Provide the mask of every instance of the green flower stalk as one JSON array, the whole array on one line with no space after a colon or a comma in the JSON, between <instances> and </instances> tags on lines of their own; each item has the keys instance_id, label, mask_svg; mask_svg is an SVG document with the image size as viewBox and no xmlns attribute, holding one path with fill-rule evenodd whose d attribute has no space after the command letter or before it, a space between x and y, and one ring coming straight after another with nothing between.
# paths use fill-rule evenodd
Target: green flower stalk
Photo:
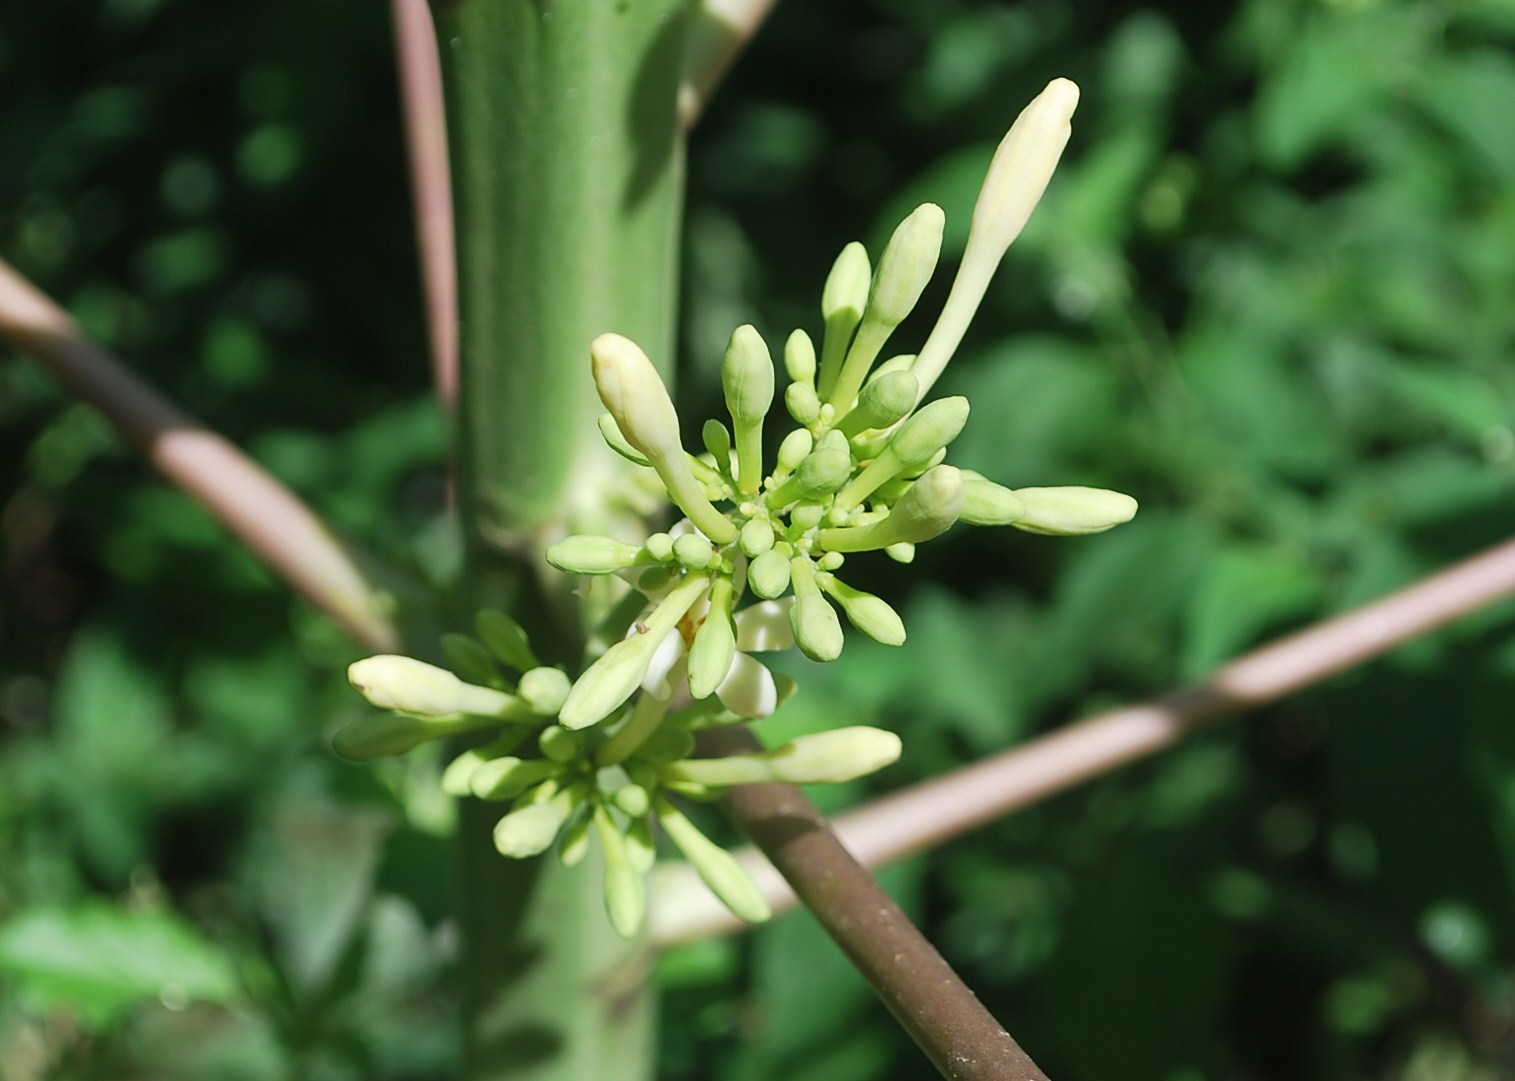
<instances>
[{"instance_id":1,"label":"green flower stalk","mask_svg":"<svg viewBox=\"0 0 1515 1081\"><path fill-rule=\"evenodd\" d=\"M869 774L897 760L901 741L891 733L856 726L808 735L769 751L708 760L693 758L696 729L759 721L779 708L794 684L770 672L753 655L795 647L815 662L835 661L846 646L843 622L885 646L906 643L905 623L889 602L844 581L848 560L881 551L900 563L958 522L1060 536L1096 533L1131 519L1136 501L1121 493L1076 486L1013 489L945 462L970 416L966 397L923 400L956 348L1000 259L1038 201L1068 138L1077 87L1057 79L1018 118L997 152L974 213L968 246L948 301L920 352L877 361L889 338L921 299L938 259L945 216L933 203L920 206L896 229L875 270L861 244L847 244L825 280L820 347L804 328L788 334L781 355L788 384L779 395L772 352L755 327L745 324L732 333L720 371L728 420L711 417L698 426L703 454L685 449L678 413L649 357L627 337L605 333L589 344L592 375L607 411L598 428L612 451L650 471L685 519L640 541L588 534L559 538L546 549L546 562L563 573L599 578L594 595L614 612L597 641L612 643L575 678L539 663L520 627L501 613L480 613L476 639L451 634L443 650L466 679L408 658L376 657L352 666L352 683L389 715L358 722L336 734L340 751L359 757L403 752L427 740L489 731L455 755L442 776L446 793L506 804L495 831L496 848L508 858L530 858L554 849L567 866L579 863L593 842L604 851L606 912L616 931L633 935L645 916L644 876L655 858L654 821L724 902L746 920L766 919L769 907L738 863L686 818L674 797L708 798L728 786L765 782L838 783ZM794 424L782 435L773 430L786 412ZM772 459L764 456L765 435L778 442ZM499 668L520 673L513 687Z\"/></svg>"}]
</instances>

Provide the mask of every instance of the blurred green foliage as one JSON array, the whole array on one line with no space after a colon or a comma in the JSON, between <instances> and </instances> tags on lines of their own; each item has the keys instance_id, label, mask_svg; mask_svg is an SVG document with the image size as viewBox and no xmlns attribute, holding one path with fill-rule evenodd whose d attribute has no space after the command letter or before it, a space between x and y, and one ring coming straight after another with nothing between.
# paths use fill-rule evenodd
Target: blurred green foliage
<instances>
[{"instance_id":1,"label":"blurred green foliage","mask_svg":"<svg viewBox=\"0 0 1515 1081\"><path fill-rule=\"evenodd\" d=\"M847 239L878 245L906 210L930 198L948 211L948 253L960 247L983 164L1012 115L1054 74L1085 89L1068 157L941 388L975 403L954 459L1005 483L1097 483L1137 493L1145 509L1130 527L1071 543L975 529L921 550L903 653L858 642L835 667L803 666L803 693L770 722L777 738L839 718L899 728L908 754L872 788L932 776L1099 706L1167 689L1273 633L1370 598L1508 534L1515 520L1515 6L1507 0L1259 0L1223 7L875 0L781 5L695 135L690 156L684 395L715 407L715 369L731 327L751 319L773 340L807 325L829 260ZM429 761L358 768L334 760L324 737L357 710L339 675L356 651L29 366L0 358L0 1076L15 1078L443 1079L454 1075L445 808L429 795ZM1059 1081L1272 1077L1491 1080L1515 1073L1515 609L1507 603L1378 663L886 872L886 881L990 1006ZM68 305L100 341L249 450L336 523L424 583L445 584L456 557L445 523L444 424L429 399L385 6L345 0L69 0L0 6L0 253ZM745 938L680 948L665 957L664 1075L671 1079L864 1081L920 1077L925 1064L807 917L797 915ZM901 596L892 564L857 584Z\"/></svg>"}]
</instances>

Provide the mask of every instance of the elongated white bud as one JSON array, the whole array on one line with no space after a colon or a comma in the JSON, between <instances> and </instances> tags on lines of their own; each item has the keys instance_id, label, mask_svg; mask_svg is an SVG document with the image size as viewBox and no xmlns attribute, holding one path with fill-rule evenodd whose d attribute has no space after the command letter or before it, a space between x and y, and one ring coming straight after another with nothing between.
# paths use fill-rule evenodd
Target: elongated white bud
<instances>
[{"instance_id":1,"label":"elongated white bud","mask_svg":"<svg viewBox=\"0 0 1515 1081\"><path fill-rule=\"evenodd\" d=\"M1014 528L1043 535L1070 536L1098 533L1132 520L1138 509L1138 502L1129 495L1109 490L1074 486L1016 489L1015 494L1025 508L1024 516L1008 524Z\"/></svg>"},{"instance_id":2,"label":"elongated white bud","mask_svg":"<svg viewBox=\"0 0 1515 1081\"><path fill-rule=\"evenodd\" d=\"M378 655L355 662L348 669L349 682L375 707L422 716L439 716L460 713L467 713L523 719L530 714L515 697L496 690L465 683L451 672L412 658L394 655Z\"/></svg>"},{"instance_id":3,"label":"elongated white bud","mask_svg":"<svg viewBox=\"0 0 1515 1081\"><path fill-rule=\"evenodd\" d=\"M685 781L712 787L772 782L795 784L842 783L870 774L891 764L899 758L902 748L901 739L894 733L866 726L853 726L802 736L780 747L756 754L704 759L689 759L664 766L660 771L667 780Z\"/></svg>"}]
</instances>

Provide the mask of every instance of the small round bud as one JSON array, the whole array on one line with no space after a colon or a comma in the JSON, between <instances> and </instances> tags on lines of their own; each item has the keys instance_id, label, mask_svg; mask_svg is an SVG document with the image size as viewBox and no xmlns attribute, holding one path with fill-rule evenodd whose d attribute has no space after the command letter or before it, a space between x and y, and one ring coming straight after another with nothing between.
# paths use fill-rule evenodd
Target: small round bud
<instances>
[{"instance_id":1,"label":"small round bud","mask_svg":"<svg viewBox=\"0 0 1515 1081\"><path fill-rule=\"evenodd\" d=\"M785 392L785 407L797 424L807 425L815 421L820 415L821 404L813 384L796 382L789 385Z\"/></svg>"},{"instance_id":2,"label":"small round bud","mask_svg":"<svg viewBox=\"0 0 1515 1081\"><path fill-rule=\"evenodd\" d=\"M777 472L787 477L798 465L813 449L814 439L807 429L796 429L788 434L781 443L777 453Z\"/></svg>"},{"instance_id":3,"label":"small round bud","mask_svg":"<svg viewBox=\"0 0 1515 1081\"><path fill-rule=\"evenodd\" d=\"M702 569L709 566L714 556L714 549L710 541L700 534L689 533L677 537L673 545L673 553L678 562L692 569Z\"/></svg>"},{"instance_id":4,"label":"small round bud","mask_svg":"<svg viewBox=\"0 0 1515 1081\"><path fill-rule=\"evenodd\" d=\"M584 739L579 733L557 725L544 728L538 738L538 746L544 756L554 762L565 763L575 762L583 755Z\"/></svg>"},{"instance_id":5,"label":"small round bud","mask_svg":"<svg viewBox=\"0 0 1515 1081\"><path fill-rule=\"evenodd\" d=\"M786 341L784 349L784 362L787 373L792 382L803 384L813 383L817 368L817 356L814 344L809 335L803 329L795 329Z\"/></svg>"},{"instance_id":6,"label":"small round bud","mask_svg":"<svg viewBox=\"0 0 1515 1081\"><path fill-rule=\"evenodd\" d=\"M776 541L772 526L766 519L752 518L744 524L739 535L739 545L742 551L750 557L756 557L771 549Z\"/></svg>"},{"instance_id":7,"label":"small round bud","mask_svg":"<svg viewBox=\"0 0 1515 1081\"><path fill-rule=\"evenodd\" d=\"M571 682L566 674L557 668L538 667L528 671L521 676L517 689L518 697L535 713L545 717L552 717L557 715L571 687Z\"/></svg>"},{"instance_id":8,"label":"small round bud","mask_svg":"<svg viewBox=\"0 0 1515 1081\"><path fill-rule=\"evenodd\" d=\"M777 549L771 549L756 557L748 567L748 585L757 596L770 600L780 597L788 590L790 582L789 557Z\"/></svg>"}]
</instances>

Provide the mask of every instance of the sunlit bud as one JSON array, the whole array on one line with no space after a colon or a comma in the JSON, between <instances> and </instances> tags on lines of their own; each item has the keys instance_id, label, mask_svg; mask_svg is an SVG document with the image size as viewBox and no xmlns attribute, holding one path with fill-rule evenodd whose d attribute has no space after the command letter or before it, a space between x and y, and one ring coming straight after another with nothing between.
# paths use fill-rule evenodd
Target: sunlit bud
<instances>
[{"instance_id":1,"label":"sunlit bud","mask_svg":"<svg viewBox=\"0 0 1515 1081\"><path fill-rule=\"evenodd\" d=\"M544 756L556 762L565 763L574 762L582 756L584 747L584 737L578 733L558 725L552 725L543 729L538 737L538 746Z\"/></svg>"},{"instance_id":2,"label":"sunlit bud","mask_svg":"<svg viewBox=\"0 0 1515 1081\"><path fill-rule=\"evenodd\" d=\"M640 817L646 814L650 807L650 796L646 788L638 784L630 783L615 790L612 796L612 800L617 807L625 813L633 817Z\"/></svg>"},{"instance_id":3,"label":"sunlit bud","mask_svg":"<svg viewBox=\"0 0 1515 1081\"><path fill-rule=\"evenodd\" d=\"M424 716L440 716L458 713L469 713L512 719L525 719L531 714L516 697L499 691L466 683L449 671L408 657L392 655L378 655L355 662L348 669L349 682L375 707Z\"/></svg>"},{"instance_id":4,"label":"sunlit bud","mask_svg":"<svg viewBox=\"0 0 1515 1081\"><path fill-rule=\"evenodd\" d=\"M864 726L855 726L802 736L783 746L756 754L681 761L662 767L662 775L670 781L686 781L714 788L759 783L816 784L823 783L842 783L870 774L895 762L902 751L901 740L894 733Z\"/></svg>"},{"instance_id":5,"label":"sunlit bud","mask_svg":"<svg viewBox=\"0 0 1515 1081\"><path fill-rule=\"evenodd\" d=\"M730 669L735 650L735 629L731 618L732 584L729 579L722 578L715 580L711 590L709 611L697 632L690 648L688 664L690 693L697 699L708 697L725 678Z\"/></svg>"},{"instance_id":6,"label":"sunlit bud","mask_svg":"<svg viewBox=\"0 0 1515 1081\"><path fill-rule=\"evenodd\" d=\"M724 395L728 410L732 414L737 454L739 491L750 494L756 491L761 481L762 423L772 404L775 384L774 366L767 345L754 327L744 324L733 332L726 350L721 370Z\"/></svg>"},{"instance_id":7,"label":"sunlit bud","mask_svg":"<svg viewBox=\"0 0 1515 1081\"><path fill-rule=\"evenodd\" d=\"M673 558L674 550L674 538L666 532L658 532L648 537L644 544L646 551L655 559L659 561L666 561Z\"/></svg>"},{"instance_id":8,"label":"sunlit bud","mask_svg":"<svg viewBox=\"0 0 1515 1081\"><path fill-rule=\"evenodd\" d=\"M750 922L762 922L771 917L771 908L756 885L731 854L708 839L665 797L656 797L654 807L663 828L714 894L737 916Z\"/></svg>"},{"instance_id":9,"label":"sunlit bud","mask_svg":"<svg viewBox=\"0 0 1515 1081\"><path fill-rule=\"evenodd\" d=\"M887 556L897 563L904 564L909 564L913 562L916 552L916 546L912 543L901 542L885 546L884 550Z\"/></svg>"},{"instance_id":10,"label":"sunlit bud","mask_svg":"<svg viewBox=\"0 0 1515 1081\"><path fill-rule=\"evenodd\" d=\"M571 682L565 673L554 667L537 667L523 674L518 684L517 694L536 714L546 717L556 716L570 690Z\"/></svg>"},{"instance_id":11,"label":"sunlit bud","mask_svg":"<svg viewBox=\"0 0 1515 1081\"><path fill-rule=\"evenodd\" d=\"M475 628L479 638L492 653L506 664L518 671L524 671L541 665L530 647L526 632L513 618L496 609L486 609L479 612L475 619Z\"/></svg>"},{"instance_id":12,"label":"sunlit bud","mask_svg":"<svg viewBox=\"0 0 1515 1081\"><path fill-rule=\"evenodd\" d=\"M629 443L616 424L614 417L608 412L598 418L597 425L601 435L608 446L619 455L637 465L645 467L652 465L647 457Z\"/></svg>"},{"instance_id":13,"label":"sunlit bud","mask_svg":"<svg viewBox=\"0 0 1515 1081\"><path fill-rule=\"evenodd\" d=\"M823 571L835 571L843 565L845 558L841 552L831 552L823 553L817 561L818 568Z\"/></svg>"},{"instance_id":14,"label":"sunlit bud","mask_svg":"<svg viewBox=\"0 0 1515 1081\"><path fill-rule=\"evenodd\" d=\"M906 416L914 407L918 398L918 381L907 371L894 371L869 382L860 393L857 405L838 422L836 429L849 438L867 430L890 427Z\"/></svg>"},{"instance_id":15,"label":"sunlit bud","mask_svg":"<svg viewBox=\"0 0 1515 1081\"><path fill-rule=\"evenodd\" d=\"M964 470L965 498L960 520L968 524L990 526L1000 526L1010 524L1025 516L1026 510L1024 503L1012 490L988 480L978 473Z\"/></svg>"},{"instance_id":16,"label":"sunlit bud","mask_svg":"<svg viewBox=\"0 0 1515 1081\"><path fill-rule=\"evenodd\" d=\"M731 456L732 442L729 430L718 420L711 418L704 422L701 433L702 443L714 459L717 468L724 474L729 473L731 466Z\"/></svg>"},{"instance_id":17,"label":"sunlit bud","mask_svg":"<svg viewBox=\"0 0 1515 1081\"><path fill-rule=\"evenodd\" d=\"M784 361L786 372L792 382L804 384L812 384L817 371L817 356L814 344L809 335L803 329L795 329L786 341L784 349Z\"/></svg>"},{"instance_id":18,"label":"sunlit bud","mask_svg":"<svg viewBox=\"0 0 1515 1081\"><path fill-rule=\"evenodd\" d=\"M594 378L599 395L628 442L648 459L667 489L671 499L688 515L692 522L718 544L726 544L735 538L736 528L712 506L694 476L682 446L677 414L656 368L636 344L618 334L602 334L591 345Z\"/></svg>"},{"instance_id":19,"label":"sunlit bud","mask_svg":"<svg viewBox=\"0 0 1515 1081\"><path fill-rule=\"evenodd\" d=\"M934 271L939 254L945 217L939 205L928 203L919 207L898 226L885 249L873 278L863 319L852 342L835 385L826 396L826 400L842 411L850 406L883 346L894 329L912 310Z\"/></svg>"},{"instance_id":20,"label":"sunlit bud","mask_svg":"<svg viewBox=\"0 0 1515 1081\"><path fill-rule=\"evenodd\" d=\"M764 519L754 518L744 524L739 535L739 544L742 551L750 557L756 557L771 549L775 541L775 536L771 524Z\"/></svg>"},{"instance_id":21,"label":"sunlit bud","mask_svg":"<svg viewBox=\"0 0 1515 1081\"><path fill-rule=\"evenodd\" d=\"M444 770L440 779L440 788L445 794L455 797L470 795L470 780L472 772L491 759L476 749L470 749L457 756Z\"/></svg>"},{"instance_id":22,"label":"sunlit bud","mask_svg":"<svg viewBox=\"0 0 1515 1081\"><path fill-rule=\"evenodd\" d=\"M345 758L359 760L404 754L423 743L492 725L498 719L472 714L455 714L436 716L416 716L405 714L389 713L364 718L344 726L333 735L332 744L335 751Z\"/></svg>"},{"instance_id":23,"label":"sunlit bud","mask_svg":"<svg viewBox=\"0 0 1515 1081\"><path fill-rule=\"evenodd\" d=\"M565 818L565 812L556 805L556 801L532 804L511 812L500 819L494 828L493 835L495 847L502 855L512 858L525 858L537 855L546 850L556 838Z\"/></svg>"},{"instance_id":24,"label":"sunlit bud","mask_svg":"<svg viewBox=\"0 0 1515 1081\"><path fill-rule=\"evenodd\" d=\"M655 651L708 586L709 580L702 576L690 575L661 600L647 619L637 626L629 637L613 645L582 674L571 689L559 715L560 723L570 729L580 729L599 722L624 703L638 687L647 671Z\"/></svg>"},{"instance_id":25,"label":"sunlit bud","mask_svg":"<svg viewBox=\"0 0 1515 1081\"><path fill-rule=\"evenodd\" d=\"M612 573L636 565L638 561L647 562L642 548L606 537L593 535L573 535L558 541L548 547L545 554L547 562L557 569L572 574L595 575Z\"/></svg>"},{"instance_id":26,"label":"sunlit bud","mask_svg":"<svg viewBox=\"0 0 1515 1081\"><path fill-rule=\"evenodd\" d=\"M837 494L834 506L846 510L857 506L881 486L896 476L914 469L921 469L961 432L970 411L967 398L956 396L934 401L923 407L901 425L888 445L857 477Z\"/></svg>"},{"instance_id":27,"label":"sunlit bud","mask_svg":"<svg viewBox=\"0 0 1515 1081\"><path fill-rule=\"evenodd\" d=\"M896 646L903 644L907 636L902 620L892 607L878 597L850 586L828 573L817 577L818 583L824 592L839 604L852 624L869 636L882 644Z\"/></svg>"},{"instance_id":28,"label":"sunlit bud","mask_svg":"<svg viewBox=\"0 0 1515 1081\"><path fill-rule=\"evenodd\" d=\"M583 815L577 817L562 830L559 856L561 863L566 867L574 867L583 861L588 852L592 819L591 815Z\"/></svg>"},{"instance_id":29,"label":"sunlit bud","mask_svg":"<svg viewBox=\"0 0 1515 1081\"><path fill-rule=\"evenodd\" d=\"M547 759L522 759L511 755L484 762L470 774L468 791L477 798L490 801L513 800L529 788L557 775L562 768L562 763Z\"/></svg>"},{"instance_id":30,"label":"sunlit bud","mask_svg":"<svg viewBox=\"0 0 1515 1081\"><path fill-rule=\"evenodd\" d=\"M845 436L833 430L819 441L812 452L799 465L787 481L768 494L767 501L770 507L776 509L784 507L798 499L828 494L840 488L853 475L854 463Z\"/></svg>"},{"instance_id":31,"label":"sunlit bud","mask_svg":"<svg viewBox=\"0 0 1515 1081\"><path fill-rule=\"evenodd\" d=\"M788 614L796 643L804 654L813 660L825 662L834 660L839 656L844 644L844 638L838 615L822 595L816 582L814 568L806 557L791 559L791 576L796 598Z\"/></svg>"},{"instance_id":32,"label":"sunlit bud","mask_svg":"<svg viewBox=\"0 0 1515 1081\"><path fill-rule=\"evenodd\" d=\"M813 435L807 430L802 428L790 432L782 441L777 453L777 461L774 477L780 480L787 478L805 457L809 455L814 445Z\"/></svg>"},{"instance_id":33,"label":"sunlit bud","mask_svg":"<svg viewBox=\"0 0 1515 1081\"><path fill-rule=\"evenodd\" d=\"M632 867L626 849L625 838L604 807L596 807L593 816L594 825L604 853L604 887L606 910L613 928L624 938L632 938L641 925L645 912L645 885L643 876Z\"/></svg>"},{"instance_id":34,"label":"sunlit bud","mask_svg":"<svg viewBox=\"0 0 1515 1081\"><path fill-rule=\"evenodd\" d=\"M942 465L929 470L913 484L882 520L868 525L822 529L816 538L824 549L845 552L870 550L900 543L919 543L937 536L951 526L959 517L965 497L962 473L954 467Z\"/></svg>"},{"instance_id":35,"label":"sunlit bud","mask_svg":"<svg viewBox=\"0 0 1515 1081\"><path fill-rule=\"evenodd\" d=\"M1025 515L1010 523L1012 527L1027 532L1047 535L1068 536L1098 533L1131 520L1138 510L1137 500L1123 493L1095 488L1069 486L1059 487L1015 489L1015 493L1025 508Z\"/></svg>"},{"instance_id":36,"label":"sunlit bud","mask_svg":"<svg viewBox=\"0 0 1515 1081\"><path fill-rule=\"evenodd\" d=\"M796 382L789 385L785 392L785 406L791 417L799 424L808 425L820 417L821 403L813 384Z\"/></svg>"},{"instance_id":37,"label":"sunlit bud","mask_svg":"<svg viewBox=\"0 0 1515 1081\"><path fill-rule=\"evenodd\" d=\"M1067 79L1055 79L1023 110L997 148L976 204L966 249L946 304L913 369L920 379L922 395L929 390L956 349L982 299L989 282L1009 245L1020 233L1043 194L1071 134L1071 118L1079 99L1078 87Z\"/></svg>"},{"instance_id":38,"label":"sunlit bud","mask_svg":"<svg viewBox=\"0 0 1515 1081\"><path fill-rule=\"evenodd\" d=\"M825 328L817 389L823 397L828 395L839 373L866 304L871 283L871 266L866 250L861 243L853 242L845 246L835 262L824 284L821 305Z\"/></svg>"},{"instance_id":39,"label":"sunlit bud","mask_svg":"<svg viewBox=\"0 0 1515 1081\"><path fill-rule=\"evenodd\" d=\"M673 553L678 562L692 569L702 569L709 566L715 554L711 542L704 536L694 533L687 533L676 538L673 547Z\"/></svg>"},{"instance_id":40,"label":"sunlit bud","mask_svg":"<svg viewBox=\"0 0 1515 1081\"><path fill-rule=\"evenodd\" d=\"M748 570L748 586L758 597L772 599L782 596L787 590L790 582L789 556L778 549L772 549L757 556L750 564Z\"/></svg>"}]
</instances>

